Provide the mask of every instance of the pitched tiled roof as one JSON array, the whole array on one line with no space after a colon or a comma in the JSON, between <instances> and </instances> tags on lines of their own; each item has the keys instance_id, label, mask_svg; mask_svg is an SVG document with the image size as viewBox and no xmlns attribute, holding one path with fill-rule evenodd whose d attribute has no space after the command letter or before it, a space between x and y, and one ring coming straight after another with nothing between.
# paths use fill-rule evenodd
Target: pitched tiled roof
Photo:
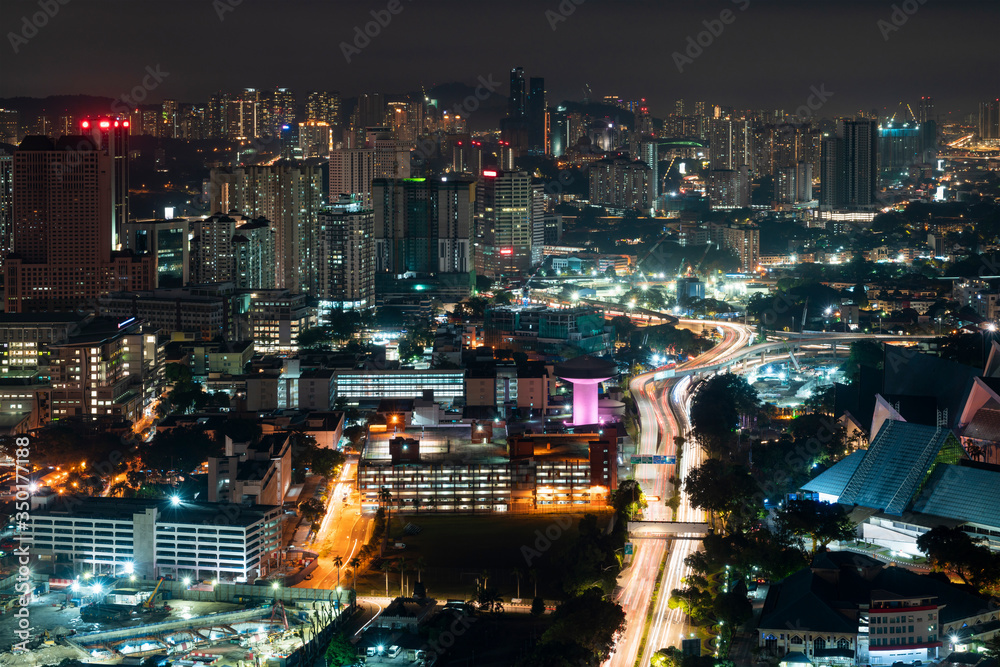
<instances>
[{"instance_id":1,"label":"pitched tiled roof","mask_svg":"<svg viewBox=\"0 0 1000 667\"><path fill-rule=\"evenodd\" d=\"M933 472L921 494L913 506L914 511L932 515L958 519L1000 529L1000 472L972 467L956 465L939 465Z\"/></svg>"}]
</instances>

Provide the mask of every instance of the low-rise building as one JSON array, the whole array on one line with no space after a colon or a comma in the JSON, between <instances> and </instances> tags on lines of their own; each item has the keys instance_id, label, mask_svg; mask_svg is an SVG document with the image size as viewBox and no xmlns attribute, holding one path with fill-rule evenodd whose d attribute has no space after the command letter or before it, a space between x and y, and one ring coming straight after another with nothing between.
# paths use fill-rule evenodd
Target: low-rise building
<instances>
[{"instance_id":1,"label":"low-rise building","mask_svg":"<svg viewBox=\"0 0 1000 667\"><path fill-rule=\"evenodd\" d=\"M276 567L280 553L282 512L280 506L265 506L199 502L184 500L92 497L60 498L57 502L32 510L23 539L31 544L36 568L52 573L70 570L80 574L87 572L117 576L132 573L142 579L156 579L160 576L251 583Z\"/></svg>"},{"instance_id":2,"label":"low-rise building","mask_svg":"<svg viewBox=\"0 0 1000 667\"><path fill-rule=\"evenodd\" d=\"M539 305L525 306L498 306L486 308L484 334L485 344L496 349L509 349L538 352L544 354L560 354L569 348L584 354L600 356L611 351L612 344L610 331L601 312L593 308L582 306L555 309Z\"/></svg>"},{"instance_id":3,"label":"low-rise building","mask_svg":"<svg viewBox=\"0 0 1000 667\"><path fill-rule=\"evenodd\" d=\"M763 657L780 659L795 654L804 656L810 664L851 666L860 664L883 665L936 661L947 656L955 647L956 632L980 630L978 637L984 641L995 635L1000 627L997 609L990 609L987 601L934 576L922 575L900 567L888 567L873 558L858 553L821 551L814 558L811 565L770 586L760 617L757 639Z\"/></svg>"},{"instance_id":4,"label":"low-rise building","mask_svg":"<svg viewBox=\"0 0 1000 667\"><path fill-rule=\"evenodd\" d=\"M243 504L282 505L291 483L291 450L290 437L287 432L274 432L262 436L259 441L234 443L227 435L223 457L208 457L208 501L213 502L229 502Z\"/></svg>"}]
</instances>

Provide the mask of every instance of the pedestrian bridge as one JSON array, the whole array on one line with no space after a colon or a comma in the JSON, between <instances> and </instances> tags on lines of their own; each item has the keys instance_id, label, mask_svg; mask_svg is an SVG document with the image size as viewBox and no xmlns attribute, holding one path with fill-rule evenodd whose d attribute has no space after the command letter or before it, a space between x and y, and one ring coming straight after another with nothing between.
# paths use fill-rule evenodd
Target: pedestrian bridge
<instances>
[{"instance_id":1,"label":"pedestrian bridge","mask_svg":"<svg viewBox=\"0 0 1000 667\"><path fill-rule=\"evenodd\" d=\"M708 523L690 522L656 521L629 521L628 528L630 538L635 539L651 538L656 539L694 539L699 540L705 537L709 528Z\"/></svg>"}]
</instances>

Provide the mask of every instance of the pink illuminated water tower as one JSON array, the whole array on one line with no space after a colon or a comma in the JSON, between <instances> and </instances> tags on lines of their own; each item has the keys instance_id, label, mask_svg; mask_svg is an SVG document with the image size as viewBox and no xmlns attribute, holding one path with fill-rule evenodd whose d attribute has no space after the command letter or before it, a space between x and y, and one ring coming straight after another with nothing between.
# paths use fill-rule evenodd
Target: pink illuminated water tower
<instances>
[{"instance_id":1,"label":"pink illuminated water tower","mask_svg":"<svg viewBox=\"0 0 1000 667\"><path fill-rule=\"evenodd\" d=\"M598 384L609 379L617 374L617 366L612 362L585 355L567 361L555 367L555 375L573 385L573 409L571 426L590 425L599 423L598 408Z\"/></svg>"}]
</instances>

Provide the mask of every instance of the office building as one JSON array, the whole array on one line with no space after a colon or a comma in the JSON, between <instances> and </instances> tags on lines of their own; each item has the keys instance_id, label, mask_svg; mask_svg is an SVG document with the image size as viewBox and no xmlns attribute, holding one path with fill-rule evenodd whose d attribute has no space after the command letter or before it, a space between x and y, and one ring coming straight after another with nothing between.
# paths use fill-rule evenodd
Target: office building
<instances>
[{"instance_id":1,"label":"office building","mask_svg":"<svg viewBox=\"0 0 1000 667\"><path fill-rule=\"evenodd\" d=\"M137 256L128 251L116 252L114 244L121 230L115 231L115 207L113 181L116 174L115 156L89 137L67 135L56 141L38 136L27 137L15 152L13 164L13 205L11 251L5 262L5 308L7 312L71 310L93 301L101 294L116 290L147 289L153 284L153 259L149 256Z\"/></svg>"},{"instance_id":2,"label":"office building","mask_svg":"<svg viewBox=\"0 0 1000 667\"><path fill-rule=\"evenodd\" d=\"M317 282L310 291L316 297L321 300L321 307L336 309L365 310L374 307L375 281L375 250L374 215L371 209L366 209L357 197L341 196L340 200L320 213L318 217L318 236L315 248L317 268Z\"/></svg>"},{"instance_id":3,"label":"office building","mask_svg":"<svg viewBox=\"0 0 1000 667\"><path fill-rule=\"evenodd\" d=\"M392 507L435 512L521 512L550 511L557 507L606 507L610 490L617 487L616 442L597 433L525 435L510 438L506 446L491 444L493 422L454 425L447 428L401 429L391 425L383 431L373 429L358 468L358 484L363 509L373 510L379 507L379 491L389 488Z\"/></svg>"},{"instance_id":4,"label":"office building","mask_svg":"<svg viewBox=\"0 0 1000 667\"><path fill-rule=\"evenodd\" d=\"M526 103L525 116L528 128L527 136L528 144L528 150L537 154L548 154L548 132L546 110L546 95L544 78L532 76L529 80L529 88Z\"/></svg>"},{"instance_id":5,"label":"office building","mask_svg":"<svg viewBox=\"0 0 1000 667\"><path fill-rule=\"evenodd\" d=\"M525 81L524 71L522 67L514 67L510 73L510 77L507 118L521 118L525 116L527 109L527 91Z\"/></svg>"},{"instance_id":6,"label":"office building","mask_svg":"<svg viewBox=\"0 0 1000 667\"><path fill-rule=\"evenodd\" d=\"M316 266L311 253L316 231L317 216L323 205L323 168L320 160L297 161L280 160L272 164L245 166L232 169L213 169L210 178L210 208L215 213L234 211L249 218L266 218L275 232L275 246L276 286L297 292L304 291L315 282Z\"/></svg>"},{"instance_id":7,"label":"office building","mask_svg":"<svg viewBox=\"0 0 1000 667\"><path fill-rule=\"evenodd\" d=\"M127 119L116 117L83 118L79 123L81 134L92 139L95 145L112 159L112 172L110 181L112 206L112 236L111 241L113 250L119 250L123 247L121 239L124 225L130 218L129 189L129 140L130 124Z\"/></svg>"},{"instance_id":8,"label":"office building","mask_svg":"<svg viewBox=\"0 0 1000 667\"><path fill-rule=\"evenodd\" d=\"M550 380L545 365L540 362L529 362L518 365L511 361L489 361L471 365L467 371L465 381L466 406L480 406L497 408L498 414L505 415L513 409L538 410L543 415L548 408L548 400Z\"/></svg>"},{"instance_id":9,"label":"office building","mask_svg":"<svg viewBox=\"0 0 1000 667\"><path fill-rule=\"evenodd\" d=\"M641 160L632 160L624 156L603 158L591 164L588 170L591 203L619 211L634 209L648 211L653 208L655 197L655 185L653 171L647 163Z\"/></svg>"},{"instance_id":10,"label":"office building","mask_svg":"<svg viewBox=\"0 0 1000 667\"><path fill-rule=\"evenodd\" d=\"M332 128L340 127L340 94L336 91L314 91L307 94L305 109L305 121L320 121L325 122Z\"/></svg>"},{"instance_id":11,"label":"office building","mask_svg":"<svg viewBox=\"0 0 1000 667\"><path fill-rule=\"evenodd\" d=\"M188 500L81 497L65 503L61 502L32 511L25 538L32 544L32 552L42 570L57 573L67 568L78 575L89 572L99 575L122 576L132 572L141 579L154 580L160 577L242 583L252 583L277 567L281 544L282 507L198 502Z\"/></svg>"},{"instance_id":12,"label":"office building","mask_svg":"<svg viewBox=\"0 0 1000 667\"><path fill-rule=\"evenodd\" d=\"M167 287L181 287L190 281L190 243L189 238L190 222L184 218L167 219L133 220L124 224L123 247L136 253L147 253L152 256L155 264L154 288Z\"/></svg>"},{"instance_id":13,"label":"office building","mask_svg":"<svg viewBox=\"0 0 1000 667\"><path fill-rule=\"evenodd\" d=\"M268 134L276 134L285 126L291 126L295 124L296 120L296 99L293 91L287 88L276 88L271 95L271 121L273 130Z\"/></svg>"},{"instance_id":14,"label":"office building","mask_svg":"<svg viewBox=\"0 0 1000 667\"><path fill-rule=\"evenodd\" d=\"M48 379L51 354L50 345L66 342L70 337L79 333L84 325L92 319L92 315L83 316L71 313L33 313L15 314L1 313L0 318L0 378L39 376L43 381Z\"/></svg>"},{"instance_id":15,"label":"office building","mask_svg":"<svg viewBox=\"0 0 1000 667\"><path fill-rule=\"evenodd\" d=\"M334 377L336 398L343 398L354 404L374 397L411 399L422 398L428 391L433 393L434 400L449 403L464 396L465 369L391 370L367 369L369 370L336 370Z\"/></svg>"},{"instance_id":16,"label":"office building","mask_svg":"<svg viewBox=\"0 0 1000 667\"><path fill-rule=\"evenodd\" d=\"M928 96L921 96L918 106L917 122L923 124L932 120L936 120L934 108L934 102L932 97Z\"/></svg>"},{"instance_id":17,"label":"office building","mask_svg":"<svg viewBox=\"0 0 1000 667\"><path fill-rule=\"evenodd\" d=\"M376 179L373 183L374 205L375 274L388 274L395 280L410 277L453 274L456 284L464 283L468 292L473 287L473 239L476 184L475 178L459 176L439 179Z\"/></svg>"},{"instance_id":18,"label":"office building","mask_svg":"<svg viewBox=\"0 0 1000 667\"><path fill-rule=\"evenodd\" d=\"M476 190L475 268L476 274L496 278L503 275L512 276L528 272L541 262L544 243L544 212L541 186L532 184L530 175L522 171L504 171L489 169L483 171Z\"/></svg>"}]
</instances>

